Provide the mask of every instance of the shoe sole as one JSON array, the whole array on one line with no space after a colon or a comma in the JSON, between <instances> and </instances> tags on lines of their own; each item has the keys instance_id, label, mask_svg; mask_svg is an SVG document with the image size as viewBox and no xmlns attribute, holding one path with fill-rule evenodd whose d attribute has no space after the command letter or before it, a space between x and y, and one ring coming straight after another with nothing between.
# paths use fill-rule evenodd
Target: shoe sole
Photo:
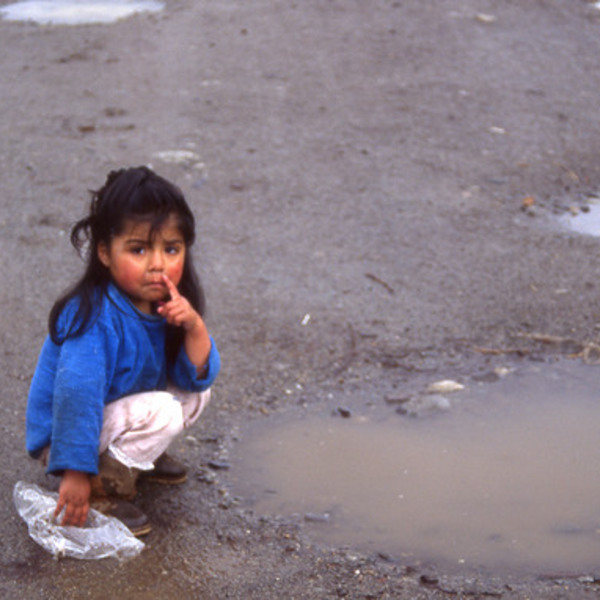
<instances>
[{"instance_id":1,"label":"shoe sole","mask_svg":"<svg viewBox=\"0 0 600 600\"><path fill-rule=\"evenodd\" d=\"M152 531L152 526L148 523L137 528L131 529L130 530L130 531L136 538L144 536L148 534Z\"/></svg>"},{"instance_id":2,"label":"shoe sole","mask_svg":"<svg viewBox=\"0 0 600 600\"><path fill-rule=\"evenodd\" d=\"M137 526L128 525L122 517L120 518L110 510L114 505L114 501L112 502L105 498L100 499L96 498L91 503L91 508L110 518L114 518L126 527L130 532L130 533L136 537L140 537L146 535L151 532L152 527L149 521L144 522Z\"/></svg>"}]
</instances>

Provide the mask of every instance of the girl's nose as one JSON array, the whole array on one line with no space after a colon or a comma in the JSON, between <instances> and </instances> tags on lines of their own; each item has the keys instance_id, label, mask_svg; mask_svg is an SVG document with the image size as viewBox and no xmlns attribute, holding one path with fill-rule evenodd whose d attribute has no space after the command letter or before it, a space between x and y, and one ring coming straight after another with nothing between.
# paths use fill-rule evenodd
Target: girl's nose
<instances>
[{"instance_id":1,"label":"girl's nose","mask_svg":"<svg viewBox=\"0 0 600 600\"><path fill-rule=\"evenodd\" d=\"M150 270L163 270L164 266L164 257L161 251L155 251L151 253Z\"/></svg>"}]
</instances>

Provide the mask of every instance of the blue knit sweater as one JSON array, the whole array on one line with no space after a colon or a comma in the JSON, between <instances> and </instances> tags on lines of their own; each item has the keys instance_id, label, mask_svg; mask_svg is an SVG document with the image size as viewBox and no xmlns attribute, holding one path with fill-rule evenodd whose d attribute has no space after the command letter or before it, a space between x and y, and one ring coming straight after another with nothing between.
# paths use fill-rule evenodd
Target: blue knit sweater
<instances>
[{"instance_id":1,"label":"blue knit sweater","mask_svg":"<svg viewBox=\"0 0 600 600\"><path fill-rule=\"evenodd\" d=\"M45 446L51 445L48 468L49 474L69 469L95 474L98 470L98 449L105 405L121 397L140 392L166 389L167 381L184 390L203 391L211 386L220 368L220 358L213 340L207 369L202 379L198 379L196 366L192 365L183 347L174 364L167 366L165 350L166 321L161 317L142 313L111 283L104 294L100 295L101 306L83 333L75 337L69 337L60 345L55 344L48 335L43 346L30 388L26 418L26 444L28 452L36 458ZM73 323L78 306L78 300L69 303L59 318L58 331L61 339Z\"/></svg>"}]
</instances>

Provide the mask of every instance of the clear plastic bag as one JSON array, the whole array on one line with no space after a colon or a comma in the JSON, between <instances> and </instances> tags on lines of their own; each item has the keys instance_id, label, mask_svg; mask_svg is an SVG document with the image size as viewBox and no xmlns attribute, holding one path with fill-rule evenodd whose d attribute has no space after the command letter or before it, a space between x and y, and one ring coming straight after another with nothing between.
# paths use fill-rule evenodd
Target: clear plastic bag
<instances>
[{"instance_id":1,"label":"clear plastic bag","mask_svg":"<svg viewBox=\"0 0 600 600\"><path fill-rule=\"evenodd\" d=\"M59 525L53 516L59 495L42 489L38 486L20 481L14 486L13 497L18 513L27 523L31 538L57 558L68 556L79 559L98 559L110 557L125 560L135 557L143 550L144 544L134 536L125 525L115 518L106 516L91 508L85 527L63 526Z\"/></svg>"}]
</instances>

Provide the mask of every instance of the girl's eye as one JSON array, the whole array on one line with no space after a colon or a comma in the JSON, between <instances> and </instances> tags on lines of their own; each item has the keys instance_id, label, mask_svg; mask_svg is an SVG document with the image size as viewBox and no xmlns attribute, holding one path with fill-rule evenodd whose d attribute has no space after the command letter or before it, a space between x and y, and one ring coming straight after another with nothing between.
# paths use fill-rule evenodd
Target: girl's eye
<instances>
[{"instance_id":1,"label":"girl's eye","mask_svg":"<svg viewBox=\"0 0 600 600\"><path fill-rule=\"evenodd\" d=\"M145 250L145 248L141 246L139 247L133 247L131 248L131 252L136 255L140 255L144 254Z\"/></svg>"},{"instance_id":2,"label":"girl's eye","mask_svg":"<svg viewBox=\"0 0 600 600\"><path fill-rule=\"evenodd\" d=\"M167 246L166 248L166 252L169 254L174 255L179 253L180 251L180 247L178 246Z\"/></svg>"}]
</instances>

